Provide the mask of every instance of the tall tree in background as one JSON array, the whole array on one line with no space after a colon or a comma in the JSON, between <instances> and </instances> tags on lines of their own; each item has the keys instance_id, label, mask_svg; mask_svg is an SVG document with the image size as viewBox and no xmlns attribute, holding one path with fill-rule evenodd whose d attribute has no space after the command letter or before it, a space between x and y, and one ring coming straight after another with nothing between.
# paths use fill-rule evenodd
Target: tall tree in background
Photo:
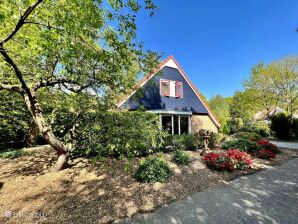
<instances>
[{"instance_id":1,"label":"tall tree in background","mask_svg":"<svg viewBox=\"0 0 298 224\"><path fill-rule=\"evenodd\" d=\"M225 98L220 95L216 95L209 100L209 104L212 110L216 115L219 119L221 124L221 131L225 131L222 129L226 128L226 123L230 116L229 109L232 98L231 97L227 97Z\"/></svg>"},{"instance_id":2,"label":"tall tree in background","mask_svg":"<svg viewBox=\"0 0 298 224\"><path fill-rule=\"evenodd\" d=\"M252 68L252 71L249 79L244 82L244 85L246 89L254 92L256 97L267 110L269 112L270 108L278 106L285 107L292 118L293 113L297 110L298 92L298 57L288 57L281 60L272 63L266 66L263 63L259 64Z\"/></svg>"},{"instance_id":3,"label":"tall tree in background","mask_svg":"<svg viewBox=\"0 0 298 224\"><path fill-rule=\"evenodd\" d=\"M135 0L110 0L104 3L96 0L71 0L67 1L61 0L28 0L24 1L18 0L1 1L0 14L0 90L4 90L21 95L39 131L47 142L56 150L59 159L54 169L59 170L67 165L68 157L68 151L64 144L54 135L51 126L47 123L37 96L40 89L45 88L60 89L65 92L76 92L95 90L103 99L112 92L123 91L134 85L137 75L134 68L139 67L141 71L145 64L148 64L147 55L154 55L152 64L156 63L157 55L143 51L142 44L136 41L136 14L143 7L149 10L151 15L156 7L151 0L145 0L143 4L139 3Z\"/></svg>"}]
</instances>

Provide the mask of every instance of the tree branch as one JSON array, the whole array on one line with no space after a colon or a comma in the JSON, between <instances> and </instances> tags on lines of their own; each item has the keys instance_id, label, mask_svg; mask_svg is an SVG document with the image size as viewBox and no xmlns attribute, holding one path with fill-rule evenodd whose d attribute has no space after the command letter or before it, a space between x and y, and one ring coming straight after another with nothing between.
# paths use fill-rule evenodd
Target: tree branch
<instances>
[{"instance_id":1,"label":"tree branch","mask_svg":"<svg viewBox=\"0 0 298 224\"><path fill-rule=\"evenodd\" d=\"M0 91L3 90L5 90L15 92L22 94L23 94L25 93L23 89L16 85L8 85L0 83Z\"/></svg>"},{"instance_id":2,"label":"tree branch","mask_svg":"<svg viewBox=\"0 0 298 224\"><path fill-rule=\"evenodd\" d=\"M4 40L0 41L0 45L2 45L11 39L19 30L23 25L28 17L41 2L43 2L43 0L37 0L34 4L27 8L27 9L21 17L17 23L14 29Z\"/></svg>"}]
</instances>

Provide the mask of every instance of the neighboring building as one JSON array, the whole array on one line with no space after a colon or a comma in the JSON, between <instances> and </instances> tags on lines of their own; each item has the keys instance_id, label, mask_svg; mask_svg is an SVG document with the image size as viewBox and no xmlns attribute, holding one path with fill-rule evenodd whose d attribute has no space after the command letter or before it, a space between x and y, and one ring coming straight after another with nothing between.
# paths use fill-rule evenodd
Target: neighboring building
<instances>
[{"instance_id":1,"label":"neighboring building","mask_svg":"<svg viewBox=\"0 0 298 224\"><path fill-rule=\"evenodd\" d=\"M276 114L281 113L285 113L287 112L283 109L279 107L271 107L269 110L269 111L265 109L256 113L254 116L254 120L261 121L269 121L271 117L272 117Z\"/></svg>"},{"instance_id":2,"label":"neighboring building","mask_svg":"<svg viewBox=\"0 0 298 224\"><path fill-rule=\"evenodd\" d=\"M124 100L118 104L118 108L130 110L144 109L150 112L159 114L160 118L160 126L172 134L194 133L202 129L209 129L217 133L220 126L220 124L218 120L206 103L198 91L172 56L171 56L162 62L154 72L148 75L138 83L128 96Z\"/></svg>"}]
</instances>

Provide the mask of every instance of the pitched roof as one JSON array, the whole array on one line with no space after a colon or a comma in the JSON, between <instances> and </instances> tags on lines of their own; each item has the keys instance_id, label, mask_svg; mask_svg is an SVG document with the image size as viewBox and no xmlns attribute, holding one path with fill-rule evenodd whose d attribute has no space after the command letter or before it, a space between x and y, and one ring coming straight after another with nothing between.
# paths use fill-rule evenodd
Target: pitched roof
<instances>
[{"instance_id":1,"label":"pitched roof","mask_svg":"<svg viewBox=\"0 0 298 224\"><path fill-rule=\"evenodd\" d=\"M118 107L119 107L131 97L136 91L138 89L141 87L157 73L165 66L170 65L178 69L181 74L190 86L195 93L198 98L202 103L205 107L209 113L210 116L214 123L219 127L220 123L218 119L215 115L210 108L208 104L204 99L201 94L188 77L182 69L178 63L172 55L171 55L158 65L158 66L154 71L147 75L138 83L134 86L134 87L127 95L118 105Z\"/></svg>"}]
</instances>

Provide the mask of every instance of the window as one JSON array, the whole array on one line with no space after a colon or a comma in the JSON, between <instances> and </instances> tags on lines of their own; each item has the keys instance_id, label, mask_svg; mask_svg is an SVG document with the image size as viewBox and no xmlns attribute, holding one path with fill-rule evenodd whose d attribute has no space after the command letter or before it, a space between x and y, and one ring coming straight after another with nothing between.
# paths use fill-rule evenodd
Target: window
<instances>
[{"instance_id":1,"label":"window","mask_svg":"<svg viewBox=\"0 0 298 224\"><path fill-rule=\"evenodd\" d=\"M160 89L160 94L164 96L169 96L170 94L170 81L166 80L161 80Z\"/></svg>"},{"instance_id":2,"label":"window","mask_svg":"<svg viewBox=\"0 0 298 224\"><path fill-rule=\"evenodd\" d=\"M186 116L170 115L160 115L161 117L161 125L162 129L166 131L170 134L187 134L191 132L190 127L190 116Z\"/></svg>"},{"instance_id":3,"label":"window","mask_svg":"<svg viewBox=\"0 0 298 224\"><path fill-rule=\"evenodd\" d=\"M170 115L162 115L161 117L161 121L163 130L167 131L170 134L172 134L172 116Z\"/></svg>"},{"instance_id":4,"label":"window","mask_svg":"<svg viewBox=\"0 0 298 224\"><path fill-rule=\"evenodd\" d=\"M175 87L175 96L180 98L183 97L183 89L182 82L176 82Z\"/></svg>"}]
</instances>

